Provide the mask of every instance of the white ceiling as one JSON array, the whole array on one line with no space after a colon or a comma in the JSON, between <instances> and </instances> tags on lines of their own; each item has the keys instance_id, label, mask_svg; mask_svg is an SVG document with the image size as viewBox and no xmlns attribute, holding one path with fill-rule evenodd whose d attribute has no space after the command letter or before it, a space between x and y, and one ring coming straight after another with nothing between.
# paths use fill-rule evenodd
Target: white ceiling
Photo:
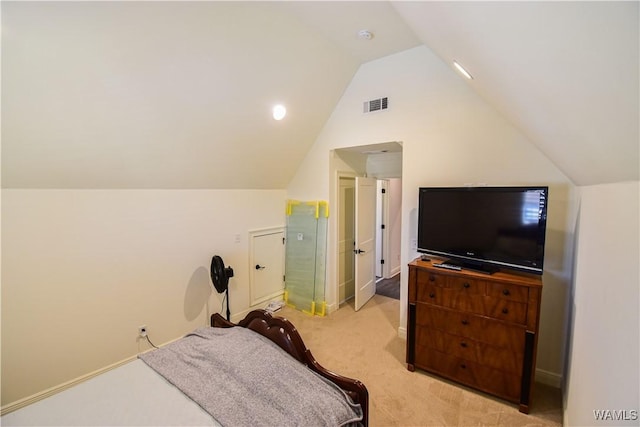
<instances>
[{"instance_id":1,"label":"white ceiling","mask_svg":"<svg viewBox=\"0 0 640 427\"><path fill-rule=\"evenodd\" d=\"M396 9L421 40L450 65L456 59L475 77L470 84L483 98L516 126L571 179L579 185L636 180L640 179L639 154L639 21L638 2L552 2L394 2Z\"/></svg>"},{"instance_id":2,"label":"white ceiling","mask_svg":"<svg viewBox=\"0 0 640 427\"><path fill-rule=\"evenodd\" d=\"M2 2L2 186L6 188L285 188L319 133L360 64L425 43L448 64L456 58L475 76L469 85L533 141L577 185L640 179L638 163L638 2L363 2ZM279 101L287 105L290 114L280 123L270 117L270 107ZM373 40L360 40L356 34L362 28L374 32Z\"/></svg>"}]
</instances>

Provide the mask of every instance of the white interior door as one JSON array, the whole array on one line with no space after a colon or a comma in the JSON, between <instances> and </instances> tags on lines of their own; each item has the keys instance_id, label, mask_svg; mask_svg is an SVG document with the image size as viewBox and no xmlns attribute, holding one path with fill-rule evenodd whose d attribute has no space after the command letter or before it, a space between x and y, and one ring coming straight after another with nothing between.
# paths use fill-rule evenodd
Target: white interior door
<instances>
[{"instance_id":1,"label":"white interior door","mask_svg":"<svg viewBox=\"0 0 640 427\"><path fill-rule=\"evenodd\" d=\"M355 202L355 215L356 219L355 232L355 311L359 310L375 293L375 242L376 232L375 228L376 222L376 179L370 178L356 177Z\"/></svg>"}]
</instances>

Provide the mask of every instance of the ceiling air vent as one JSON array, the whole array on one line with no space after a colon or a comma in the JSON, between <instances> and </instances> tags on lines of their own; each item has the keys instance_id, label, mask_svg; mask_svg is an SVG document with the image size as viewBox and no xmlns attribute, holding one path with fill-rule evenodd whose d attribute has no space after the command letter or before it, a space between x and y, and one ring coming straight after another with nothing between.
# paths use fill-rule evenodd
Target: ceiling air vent
<instances>
[{"instance_id":1,"label":"ceiling air vent","mask_svg":"<svg viewBox=\"0 0 640 427\"><path fill-rule=\"evenodd\" d=\"M385 97L384 98L374 99L375 100L365 101L364 104L364 113L387 109L388 107L388 99L389 98Z\"/></svg>"}]
</instances>

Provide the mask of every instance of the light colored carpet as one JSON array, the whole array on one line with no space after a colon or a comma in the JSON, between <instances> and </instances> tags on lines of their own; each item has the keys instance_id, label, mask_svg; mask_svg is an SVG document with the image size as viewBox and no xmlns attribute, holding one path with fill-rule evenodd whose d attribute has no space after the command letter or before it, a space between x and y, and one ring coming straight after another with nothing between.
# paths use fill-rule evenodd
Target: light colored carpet
<instances>
[{"instance_id":1,"label":"light colored carpet","mask_svg":"<svg viewBox=\"0 0 640 427\"><path fill-rule=\"evenodd\" d=\"M399 301L376 294L360 311L355 312L352 303L346 303L337 311L325 317L313 317L291 308L286 307L276 314L289 319L297 328L306 344L320 364L332 371L360 380L367 386L370 397L370 426L497 426L514 427L535 426L562 426L561 396L560 390L537 383L531 413L526 415L519 412L516 405L431 375L419 370L413 373L406 370L405 355L405 341L397 336L399 321Z\"/></svg>"}]
</instances>

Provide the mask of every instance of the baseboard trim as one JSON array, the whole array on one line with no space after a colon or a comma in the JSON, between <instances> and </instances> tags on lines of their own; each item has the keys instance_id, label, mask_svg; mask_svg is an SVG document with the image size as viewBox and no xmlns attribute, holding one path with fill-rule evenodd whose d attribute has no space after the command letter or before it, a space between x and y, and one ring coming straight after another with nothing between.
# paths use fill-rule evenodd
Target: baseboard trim
<instances>
[{"instance_id":1,"label":"baseboard trim","mask_svg":"<svg viewBox=\"0 0 640 427\"><path fill-rule=\"evenodd\" d=\"M536 370L535 381L555 388L561 388L562 384L562 375L541 369L537 368Z\"/></svg>"},{"instance_id":2,"label":"baseboard trim","mask_svg":"<svg viewBox=\"0 0 640 427\"><path fill-rule=\"evenodd\" d=\"M328 305L327 306L327 313L330 314L338 310L339 308L339 304L330 304ZM345 300L346 301L349 299Z\"/></svg>"},{"instance_id":3,"label":"baseboard trim","mask_svg":"<svg viewBox=\"0 0 640 427\"><path fill-rule=\"evenodd\" d=\"M65 382L29 396L10 403L0 408L0 416L4 415L32 404L66 390L74 386L131 362L135 361L139 355L154 350L150 348L130 357L129 357L107 366ZM159 347L163 347L182 338L182 336L159 345Z\"/></svg>"},{"instance_id":4,"label":"baseboard trim","mask_svg":"<svg viewBox=\"0 0 640 427\"><path fill-rule=\"evenodd\" d=\"M108 366L89 373L32 395L14 402L8 404L0 408L0 415L4 415L32 404L70 388L83 382L114 369L136 360L138 356L137 355L125 359Z\"/></svg>"},{"instance_id":5,"label":"baseboard trim","mask_svg":"<svg viewBox=\"0 0 640 427\"><path fill-rule=\"evenodd\" d=\"M283 292L273 295L253 305L246 309L236 313L232 313L230 317L230 321L237 324L238 322L242 320L252 311L259 309L265 309L270 302L275 301L283 301L284 290ZM224 313L220 312L219 314L225 317ZM207 319L207 325L209 325L209 319ZM277 312L275 312L275 315L278 315Z\"/></svg>"},{"instance_id":6,"label":"baseboard trim","mask_svg":"<svg viewBox=\"0 0 640 427\"><path fill-rule=\"evenodd\" d=\"M407 331L406 327L398 327L398 337L405 340L407 339Z\"/></svg>"}]
</instances>

